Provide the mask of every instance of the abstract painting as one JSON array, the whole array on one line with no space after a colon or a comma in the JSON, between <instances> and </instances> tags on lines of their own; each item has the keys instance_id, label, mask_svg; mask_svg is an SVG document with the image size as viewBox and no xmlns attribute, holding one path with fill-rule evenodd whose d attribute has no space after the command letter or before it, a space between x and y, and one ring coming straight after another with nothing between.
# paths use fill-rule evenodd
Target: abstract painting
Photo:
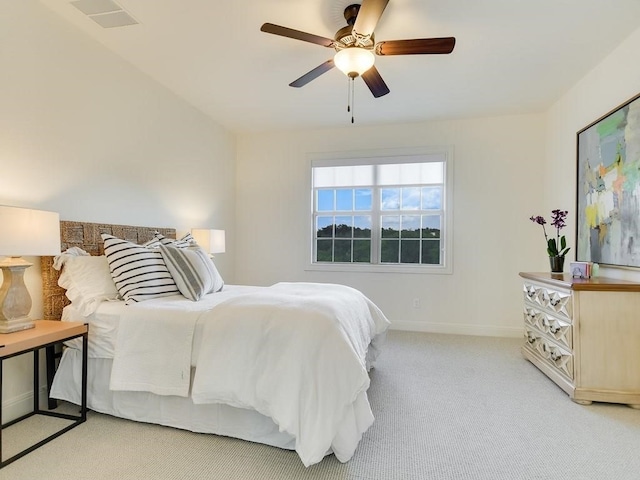
<instances>
[{"instance_id":1,"label":"abstract painting","mask_svg":"<svg viewBox=\"0 0 640 480\"><path fill-rule=\"evenodd\" d=\"M605 115L577 133L577 197L576 260L615 266L640 267L640 94Z\"/></svg>"}]
</instances>

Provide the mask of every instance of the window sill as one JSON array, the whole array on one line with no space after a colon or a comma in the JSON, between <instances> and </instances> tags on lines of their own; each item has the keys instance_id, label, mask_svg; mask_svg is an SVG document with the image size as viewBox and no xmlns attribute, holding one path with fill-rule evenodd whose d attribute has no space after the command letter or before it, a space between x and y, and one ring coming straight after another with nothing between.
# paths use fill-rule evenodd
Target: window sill
<instances>
[{"instance_id":1,"label":"window sill","mask_svg":"<svg viewBox=\"0 0 640 480\"><path fill-rule=\"evenodd\" d=\"M333 263L321 264L313 263L307 265L304 270L307 271L330 272L374 273L391 273L432 275L453 274L452 267L440 266L434 266L412 265L408 264L402 265L356 264L348 263Z\"/></svg>"}]
</instances>

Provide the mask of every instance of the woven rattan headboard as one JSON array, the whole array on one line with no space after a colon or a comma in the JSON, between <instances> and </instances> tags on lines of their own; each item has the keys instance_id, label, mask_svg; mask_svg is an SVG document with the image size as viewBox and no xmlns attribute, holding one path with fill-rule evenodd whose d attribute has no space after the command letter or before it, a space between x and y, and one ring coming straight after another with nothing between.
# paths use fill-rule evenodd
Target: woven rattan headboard
<instances>
[{"instance_id":1,"label":"woven rattan headboard","mask_svg":"<svg viewBox=\"0 0 640 480\"><path fill-rule=\"evenodd\" d=\"M152 239L156 231L168 238L176 239L176 230L169 228L158 228L65 221L60 221L61 239L61 250L64 251L71 247L79 247L93 255L100 255L104 253L101 234L106 233L136 243L141 244ZM69 302L65 295L65 290L58 286L59 272L53 269L53 257L41 257L41 263L43 286L43 298L44 320L61 320L62 310Z\"/></svg>"}]
</instances>

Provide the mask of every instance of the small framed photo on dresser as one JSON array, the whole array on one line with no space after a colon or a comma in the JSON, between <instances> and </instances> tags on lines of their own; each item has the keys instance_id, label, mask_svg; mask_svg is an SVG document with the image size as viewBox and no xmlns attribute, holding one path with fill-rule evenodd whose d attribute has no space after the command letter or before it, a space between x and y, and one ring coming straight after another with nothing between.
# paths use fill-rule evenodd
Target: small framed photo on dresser
<instances>
[{"instance_id":1,"label":"small framed photo on dresser","mask_svg":"<svg viewBox=\"0 0 640 480\"><path fill-rule=\"evenodd\" d=\"M591 274L591 262L570 262L570 271L573 278L582 278L586 279L590 278Z\"/></svg>"}]
</instances>

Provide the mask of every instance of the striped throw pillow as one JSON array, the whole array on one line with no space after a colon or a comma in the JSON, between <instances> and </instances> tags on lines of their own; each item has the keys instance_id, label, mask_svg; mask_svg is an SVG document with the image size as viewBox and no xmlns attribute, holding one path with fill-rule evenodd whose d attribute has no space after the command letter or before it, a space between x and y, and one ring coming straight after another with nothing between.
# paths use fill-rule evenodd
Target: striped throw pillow
<instances>
[{"instance_id":1,"label":"striped throw pillow","mask_svg":"<svg viewBox=\"0 0 640 480\"><path fill-rule=\"evenodd\" d=\"M125 304L129 304L180 293L158 249L152 249L106 234L102 234L105 255L109 264L109 268L116 287L121 296L125 300Z\"/></svg>"},{"instance_id":2,"label":"striped throw pillow","mask_svg":"<svg viewBox=\"0 0 640 480\"><path fill-rule=\"evenodd\" d=\"M153 239L147 242L142 246L149 248L157 248L161 245L171 245L176 246L180 248L185 248L191 246L196 245L195 239L193 237L190 233L185 234L181 239L171 239L164 236L158 232L155 232Z\"/></svg>"},{"instance_id":3,"label":"striped throw pillow","mask_svg":"<svg viewBox=\"0 0 640 480\"><path fill-rule=\"evenodd\" d=\"M160 245L160 251L166 264L181 293L187 298L194 301L201 300L205 294L219 291L223 288L224 282L213 262L202 248L198 246L194 246L185 248L181 248L171 245Z\"/></svg>"}]
</instances>

